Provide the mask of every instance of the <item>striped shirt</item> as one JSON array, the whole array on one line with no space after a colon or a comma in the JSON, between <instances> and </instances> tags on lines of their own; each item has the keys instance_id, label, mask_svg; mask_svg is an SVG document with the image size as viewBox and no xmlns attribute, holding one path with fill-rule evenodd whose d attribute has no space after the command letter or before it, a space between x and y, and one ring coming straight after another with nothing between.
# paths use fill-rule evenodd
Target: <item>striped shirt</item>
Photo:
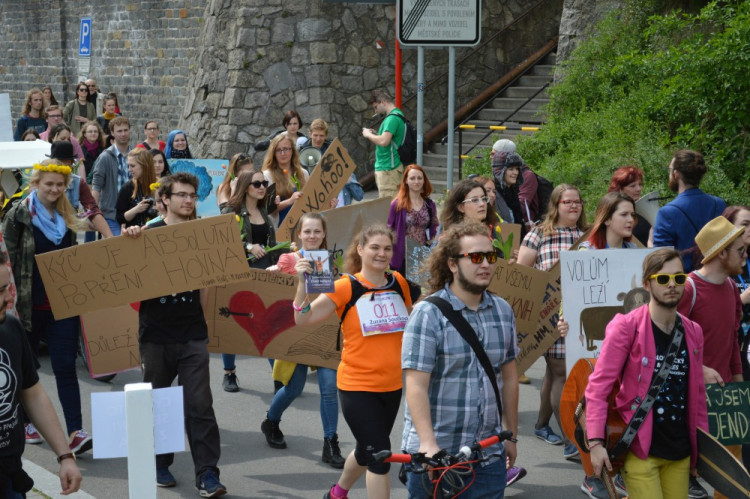
<instances>
[{"instance_id":1,"label":"striped shirt","mask_svg":"<svg viewBox=\"0 0 750 499\"><path fill-rule=\"evenodd\" d=\"M501 420L491 382L469 345L435 305L422 301L415 306L405 328L402 347L402 368L431 373L428 390L434 432L438 446L452 453L458 452L462 446L471 444L501 430ZM454 295L447 285L434 295L444 299L468 321L476 333L495 369L497 383L501 393L503 384L501 366L516 359L517 353L515 320L512 309L504 299L485 291L477 311L470 309ZM419 438L413 424L407 403L401 449L415 453L419 447ZM497 445L485 449L487 454L499 452L501 447Z\"/></svg>"},{"instance_id":2,"label":"striped shirt","mask_svg":"<svg viewBox=\"0 0 750 499\"><path fill-rule=\"evenodd\" d=\"M539 270L546 271L550 270L560 258L560 252L568 249L582 236L583 232L577 227L556 227L551 235L544 235L541 227L535 227L527 233L521 244L531 249L537 251L537 257L534 263L533 267Z\"/></svg>"}]
</instances>

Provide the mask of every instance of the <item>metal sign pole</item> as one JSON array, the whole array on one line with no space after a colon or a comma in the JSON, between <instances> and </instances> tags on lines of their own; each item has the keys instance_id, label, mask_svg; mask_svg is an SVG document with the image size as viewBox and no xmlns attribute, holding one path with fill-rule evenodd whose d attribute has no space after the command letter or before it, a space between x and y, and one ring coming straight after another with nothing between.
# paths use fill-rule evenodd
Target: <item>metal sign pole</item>
<instances>
[{"instance_id":1,"label":"metal sign pole","mask_svg":"<svg viewBox=\"0 0 750 499\"><path fill-rule=\"evenodd\" d=\"M455 46L449 46L449 65L448 88L448 120L447 127L448 135L447 158L447 190L450 191L453 185L454 155L454 120L455 98Z\"/></svg>"},{"instance_id":2,"label":"metal sign pole","mask_svg":"<svg viewBox=\"0 0 750 499\"><path fill-rule=\"evenodd\" d=\"M423 135L424 123L423 109L424 101L424 47L419 45L418 50L417 89L417 156L416 161L418 165L423 166L423 146L424 139Z\"/></svg>"}]
</instances>

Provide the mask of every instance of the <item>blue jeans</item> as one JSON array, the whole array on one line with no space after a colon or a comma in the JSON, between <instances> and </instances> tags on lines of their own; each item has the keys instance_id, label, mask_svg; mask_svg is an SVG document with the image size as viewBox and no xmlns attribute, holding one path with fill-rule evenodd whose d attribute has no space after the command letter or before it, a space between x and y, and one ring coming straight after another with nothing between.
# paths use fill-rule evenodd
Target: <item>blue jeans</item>
<instances>
[{"instance_id":1,"label":"blue jeans","mask_svg":"<svg viewBox=\"0 0 750 499\"><path fill-rule=\"evenodd\" d=\"M69 318L57 321L55 320L51 311L45 310L32 310L32 330L28 337L34 354L38 359L38 348L40 339L44 338L48 345L51 366L56 380L58 396L62 407L68 434L78 430L82 429L81 400L75 362L77 357L79 328L78 317Z\"/></svg>"},{"instance_id":2,"label":"blue jeans","mask_svg":"<svg viewBox=\"0 0 750 499\"><path fill-rule=\"evenodd\" d=\"M236 355L234 354L221 354L224 368L224 370L228 371L232 371L236 369L235 361Z\"/></svg>"},{"instance_id":3,"label":"blue jeans","mask_svg":"<svg viewBox=\"0 0 750 499\"><path fill-rule=\"evenodd\" d=\"M338 412L337 374L337 370L321 367L317 367L317 373L320 396L320 414L324 437L330 439L337 433Z\"/></svg>"},{"instance_id":4,"label":"blue jeans","mask_svg":"<svg viewBox=\"0 0 750 499\"><path fill-rule=\"evenodd\" d=\"M94 231L86 231L85 234L84 242L88 243L89 242L93 242L97 240L98 232Z\"/></svg>"},{"instance_id":5,"label":"blue jeans","mask_svg":"<svg viewBox=\"0 0 750 499\"><path fill-rule=\"evenodd\" d=\"M105 218L105 219L111 230L113 234L113 236L117 236L121 235L121 226L117 221L113 219L109 219Z\"/></svg>"},{"instance_id":6,"label":"blue jeans","mask_svg":"<svg viewBox=\"0 0 750 499\"><path fill-rule=\"evenodd\" d=\"M461 495L461 499L503 499L506 482L505 452L503 452L501 458L484 467L477 465L474 469L476 475L474 481L469 489ZM428 493L423 484L423 478L428 484L428 489L430 486L427 473L417 473L407 472L407 487L409 499L426 499L433 496L432 492ZM468 483L472 479L470 474L463 479Z\"/></svg>"},{"instance_id":7,"label":"blue jeans","mask_svg":"<svg viewBox=\"0 0 750 499\"><path fill-rule=\"evenodd\" d=\"M12 486L10 479L0 479L0 493L1 491L0 497L7 499L22 499L26 497L26 495L15 491Z\"/></svg>"},{"instance_id":8,"label":"blue jeans","mask_svg":"<svg viewBox=\"0 0 750 499\"><path fill-rule=\"evenodd\" d=\"M268 419L275 421L280 421L283 413L302 392L307 378L307 365L301 364L297 364L289 382L284 386L275 394L268 411Z\"/></svg>"}]
</instances>

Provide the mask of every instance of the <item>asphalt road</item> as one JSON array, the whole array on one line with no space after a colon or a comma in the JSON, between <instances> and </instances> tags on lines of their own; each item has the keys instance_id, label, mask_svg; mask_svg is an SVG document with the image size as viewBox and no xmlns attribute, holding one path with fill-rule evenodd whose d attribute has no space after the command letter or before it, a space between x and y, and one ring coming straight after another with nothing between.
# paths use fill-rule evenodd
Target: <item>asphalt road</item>
<instances>
[{"instance_id":1,"label":"asphalt road","mask_svg":"<svg viewBox=\"0 0 750 499\"><path fill-rule=\"evenodd\" d=\"M222 454L220 462L221 479L229 491L228 497L279 498L320 498L340 474L321 462L322 434L319 412L319 397L316 374L310 373L303 393L285 413L281 424L288 446L285 450L270 449L259 428L274 392L267 359L247 357L237 357L238 374L241 392L228 394L221 389L222 367L220 355L211 355L211 367L214 407L221 432ZM521 498L581 498L586 496L579 489L583 475L580 463L563 459L561 446L551 446L534 437L532 432L537 413L541 378L543 374L544 362L540 360L527 372L533 384L520 386L518 464L528 469L528 475L506 491L506 497ZM97 498L115 499L128 498L127 468L125 459L94 460L90 452L82 455L78 462L84 478L82 490ZM90 393L122 390L125 384L141 381L139 370L121 373L110 383L102 383L89 379L83 364L79 362L79 375L82 395L84 424L90 429ZM177 454L171 470L178 481L176 488L158 489L159 498L198 497L195 489L192 461L188 452ZM27 446L24 457L55 474L58 468L53 454L46 444ZM41 380L61 416L54 380L48 358L42 357ZM339 431L342 451L345 455L353 448L354 442L344 420L339 417ZM406 491L397 480L395 466L391 472L392 498L406 498ZM398 417L391 438L395 448L399 447L403 419ZM354 499L367 497L362 479L349 494ZM49 495L60 490L41 490Z\"/></svg>"}]
</instances>

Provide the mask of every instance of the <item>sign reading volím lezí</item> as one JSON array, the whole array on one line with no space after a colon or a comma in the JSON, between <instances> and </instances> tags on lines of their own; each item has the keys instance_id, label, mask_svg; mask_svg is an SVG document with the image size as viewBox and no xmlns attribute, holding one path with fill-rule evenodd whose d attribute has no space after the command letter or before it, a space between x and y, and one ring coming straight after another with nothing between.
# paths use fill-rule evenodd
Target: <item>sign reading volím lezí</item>
<instances>
[{"instance_id":1,"label":"sign reading vol\u00edm lez\u00ed","mask_svg":"<svg viewBox=\"0 0 750 499\"><path fill-rule=\"evenodd\" d=\"M104 308L110 308L138 301L191 290L241 281L249 279L249 270L235 215L223 215L143 231L139 238L120 236L35 256L55 318L61 319Z\"/></svg>"}]
</instances>

